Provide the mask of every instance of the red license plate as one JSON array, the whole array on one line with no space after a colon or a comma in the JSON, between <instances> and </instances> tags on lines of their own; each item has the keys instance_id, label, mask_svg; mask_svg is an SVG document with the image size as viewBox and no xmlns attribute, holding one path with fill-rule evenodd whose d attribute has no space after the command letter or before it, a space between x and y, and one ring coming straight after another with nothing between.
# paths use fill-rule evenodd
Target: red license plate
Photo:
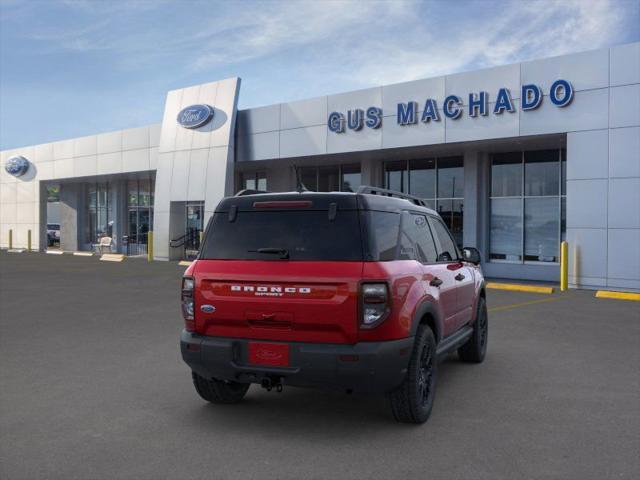
<instances>
[{"instance_id":1,"label":"red license plate","mask_svg":"<svg viewBox=\"0 0 640 480\"><path fill-rule=\"evenodd\" d=\"M265 343L249 342L248 347L249 359L249 363L254 365L271 366L289 366L289 345L285 344Z\"/></svg>"}]
</instances>

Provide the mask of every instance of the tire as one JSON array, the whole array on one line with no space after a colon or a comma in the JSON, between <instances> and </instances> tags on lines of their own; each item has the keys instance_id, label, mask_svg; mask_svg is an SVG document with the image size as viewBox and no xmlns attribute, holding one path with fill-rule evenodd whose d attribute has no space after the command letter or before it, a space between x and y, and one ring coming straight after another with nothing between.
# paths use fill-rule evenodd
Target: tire
<instances>
[{"instance_id":1,"label":"tire","mask_svg":"<svg viewBox=\"0 0 640 480\"><path fill-rule=\"evenodd\" d=\"M248 391L250 384L234 382L229 382L213 379L206 379L192 371L192 377L194 386L198 394L206 401L216 404L232 404L239 403Z\"/></svg>"},{"instance_id":2,"label":"tire","mask_svg":"<svg viewBox=\"0 0 640 480\"><path fill-rule=\"evenodd\" d=\"M409 363L408 373L402 384L396 390L386 394L394 417L397 422L420 424L427 421L432 411L435 395L437 363L435 335L427 325L421 325L418 329L413 349Z\"/></svg>"},{"instance_id":3,"label":"tire","mask_svg":"<svg viewBox=\"0 0 640 480\"><path fill-rule=\"evenodd\" d=\"M488 319L486 303L485 299L481 297L478 302L478 309L476 322L474 323L472 335L467 342L458 349L458 354L460 359L465 362L474 363L482 363L486 354L488 338Z\"/></svg>"}]
</instances>

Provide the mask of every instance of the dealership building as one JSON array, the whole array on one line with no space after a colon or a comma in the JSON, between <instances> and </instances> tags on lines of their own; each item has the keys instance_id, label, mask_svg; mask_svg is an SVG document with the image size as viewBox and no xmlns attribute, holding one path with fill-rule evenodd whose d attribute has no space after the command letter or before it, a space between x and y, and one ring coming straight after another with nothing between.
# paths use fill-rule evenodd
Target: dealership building
<instances>
[{"instance_id":1,"label":"dealership building","mask_svg":"<svg viewBox=\"0 0 640 480\"><path fill-rule=\"evenodd\" d=\"M382 187L421 197L442 216L460 245L478 247L487 277L558 281L560 241L569 243L569 282L572 287L640 290L640 42L604 49L243 110L237 110L241 79L233 78L171 91L166 96L164 115L159 124L3 151L0 178L0 248L23 248L46 249L51 241L46 223L60 223L59 247L65 251L95 251L101 243L110 251L140 256L147 253L148 232L153 230L153 255L157 260L183 259L199 249L200 234L221 198L244 188L274 191L294 191L298 175L307 189L317 191L355 191L361 184Z\"/></svg>"}]
</instances>

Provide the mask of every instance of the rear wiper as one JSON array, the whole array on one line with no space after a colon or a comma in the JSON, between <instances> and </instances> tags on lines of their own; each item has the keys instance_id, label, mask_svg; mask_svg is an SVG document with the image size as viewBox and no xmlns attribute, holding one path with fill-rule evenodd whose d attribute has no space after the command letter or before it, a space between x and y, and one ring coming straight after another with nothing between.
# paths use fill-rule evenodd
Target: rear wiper
<instances>
[{"instance_id":1,"label":"rear wiper","mask_svg":"<svg viewBox=\"0 0 640 480\"><path fill-rule=\"evenodd\" d=\"M289 258L289 254L288 250L280 248L260 248L256 250L249 250L247 251L255 253L274 254L279 255L281 259L287 259Z\"/></svg>"}]
</instances>

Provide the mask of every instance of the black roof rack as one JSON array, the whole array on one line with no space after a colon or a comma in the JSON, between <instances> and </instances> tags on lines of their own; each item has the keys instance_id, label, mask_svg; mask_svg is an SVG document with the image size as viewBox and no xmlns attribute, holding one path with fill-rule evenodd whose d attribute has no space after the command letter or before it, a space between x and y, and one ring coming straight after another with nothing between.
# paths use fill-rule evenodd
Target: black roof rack
<instances>
[{"instance_id":1,"label":"black roof rack","mask_svg":"<svg viewBox=\"0 0 640 480\"><path fill-rule=\"evenodd\" d=\"M251 189L244 189L239 191L234 195L235 197L251 195L262 194L271 193L268 191L257 190Z\"/></svg>"},{"instance_id":2,"label":"black roof rack","mask_svg":"<svg viewBox=\"0 0 640 480\"><path fill-rule=\"evenodd\" d=\"M418 197L411 195L391 190L375 187L363 185L358 188L357 193L360 194L367 194L384 196L398 198L407 200L417 205L422 206L428 208L427 203L422 199Z\"/></svg>"}]
</instances>

